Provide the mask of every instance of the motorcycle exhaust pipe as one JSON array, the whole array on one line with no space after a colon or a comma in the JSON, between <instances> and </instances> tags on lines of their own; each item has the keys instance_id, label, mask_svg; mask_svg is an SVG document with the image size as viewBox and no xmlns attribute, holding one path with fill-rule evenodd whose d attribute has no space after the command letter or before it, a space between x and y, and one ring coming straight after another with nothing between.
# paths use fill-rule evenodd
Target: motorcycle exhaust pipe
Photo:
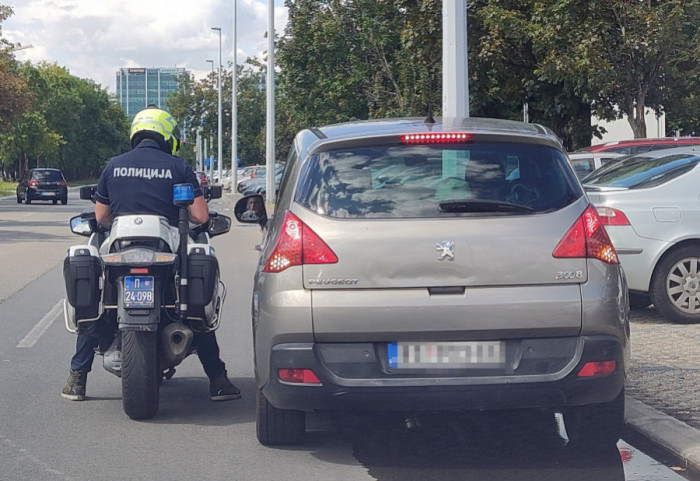
<instances>
[{"instance_id":1,"label":"motorcycle exhaust pipe","mask_svg":"<svg viewBox=\"0 0 700 481\"><path fill-rule=\"evenodd\" d=\"M180 323L170 323L162 330L162 355L168 366L175 366L181 363L188 354L193 340L193 333L190 328Z\"/></svg>"}]
</instances>

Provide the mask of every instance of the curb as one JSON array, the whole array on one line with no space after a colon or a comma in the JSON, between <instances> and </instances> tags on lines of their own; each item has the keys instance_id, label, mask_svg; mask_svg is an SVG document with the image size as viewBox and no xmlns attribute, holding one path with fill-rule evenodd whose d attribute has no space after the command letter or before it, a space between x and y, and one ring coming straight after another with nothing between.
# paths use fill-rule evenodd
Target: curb
<instances>
[{"instance_id":1,"label":"curb","mask_svg":"<svg viewBox=\"0 0 700 481\"><path fill-rule=\"evenodd\" d=\"M691 476L700 478L700 431L633 398L627 396L625 406L625 422L632 429L652 443L660 447L677 460L681 466L686 469Z\"/></svg>"}]
</instances>

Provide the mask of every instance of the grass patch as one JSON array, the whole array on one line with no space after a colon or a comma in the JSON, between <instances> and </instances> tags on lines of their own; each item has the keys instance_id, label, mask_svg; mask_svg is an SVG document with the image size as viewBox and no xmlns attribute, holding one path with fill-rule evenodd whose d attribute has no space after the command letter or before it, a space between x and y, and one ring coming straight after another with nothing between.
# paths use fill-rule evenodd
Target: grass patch
<instances>
[{"instance_id":1,"label":"grass patch","mask_svg":"<svg viewBox=\"0 0 700 481\"><path fill-rule=\"evenodd\" d=\"M15 195L16 193L17 182L11 182L5 181L0 179L0 196L2 196Z\"/></svg>"}]
</instances>

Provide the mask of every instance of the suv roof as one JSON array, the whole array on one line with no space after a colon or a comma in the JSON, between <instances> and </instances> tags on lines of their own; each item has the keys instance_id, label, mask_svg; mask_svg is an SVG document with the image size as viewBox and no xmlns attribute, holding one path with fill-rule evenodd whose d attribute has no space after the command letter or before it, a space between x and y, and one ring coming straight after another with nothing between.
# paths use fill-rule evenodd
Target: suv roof
<instances>
[{"instance_id":1,"label":"suv roof","mask_svg":"<svg viewBox=\"0 0 700 481\"><path fill-rule=\"evenodd\" d=\"M437 117L434 123L427 122L422 118L381 119L349 122L308 129L318 140L314 145L314 149L321 144L335 141L350 140L359 140L369 137L375 138L385 136L394 137L398 134L451 132L456 131L466 131L476 136L483 134L502 134L510 137L521 136L553 144L561 148L562 144L557 136L550 130L538 124L529 124L510 120L470 117L462 119L444 119Z\"/></svg>"}]
</instances>

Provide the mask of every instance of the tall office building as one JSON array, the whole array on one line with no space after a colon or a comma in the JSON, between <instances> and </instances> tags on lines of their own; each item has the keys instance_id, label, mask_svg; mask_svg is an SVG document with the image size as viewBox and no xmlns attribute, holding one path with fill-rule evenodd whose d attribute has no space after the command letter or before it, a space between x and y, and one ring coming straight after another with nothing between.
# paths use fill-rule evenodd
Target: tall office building
<instances>
[{"instance_id":1,"label":"tall office building","mask_svg":"<svg viewBox=\"0 0 700 481\"><path fill-rule=\"evenodd\" d=\"M131 121L138 112L150 104L154 104L161 108L166 108L166 103L169 95L177 90L179 77L183 75L189 75L188 71L183 68L121 68L116 74L116 98Z\"/></svg>"}]
</instances>

